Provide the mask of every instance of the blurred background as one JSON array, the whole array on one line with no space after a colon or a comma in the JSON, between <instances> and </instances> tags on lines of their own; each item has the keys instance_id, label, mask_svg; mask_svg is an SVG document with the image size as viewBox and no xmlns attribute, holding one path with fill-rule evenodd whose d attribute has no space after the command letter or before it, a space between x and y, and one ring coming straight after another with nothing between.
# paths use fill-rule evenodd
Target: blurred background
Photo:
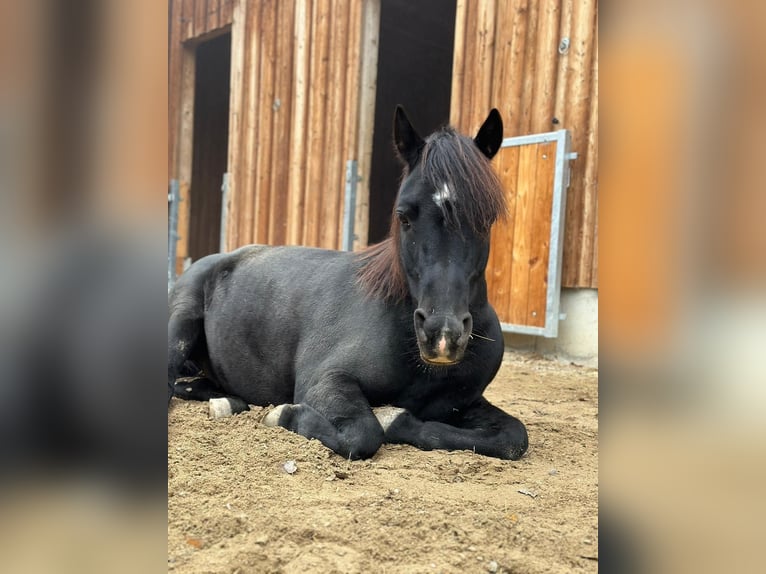
<instances>
[{"instance_id":1,"label":"blurred background","mask_svg":"<svg viewBox=\"0 0 766 574\"><path fill-rule=\"evenodd\" d=\"M166 419L161 376L166 292L164 287L167 102L167 5L150 1L124 2L32 0L28 2L0 2L0 316L0 553L4 572L147 572L164 570L166 518Z\"/></svg>"},{"instance_id":2,"label":"blurred background","mask_svg":"<svg viewBox=\"0 0 766 574\"><path fill-rule=\"evenodd\" d=\"M4 366L0 380L0 552L8 572L144 572L163 569L166 526L162 346L165 305L167 156L168 5L157 1L0 1L0 357ZM631 0L606 5L599 23L603 60L602 151L598 177L599 359L601 373L600 564L604 571L682 572L757 571L765 506L761 488L766 481L766 186L763 182L766 75L764 36L766 5L754 1L688 0L636 2Z\"/></svg>"},{"instance_id":3,"label":"blurred background","mask_svg":"<svg viewBox=\"0 0 766 574\"><path fill-rule=\"evenodd\" d=\"M766 146L760 134L766 123L763 106L766 84L763 25L766 20L766 6L759 2L677 1L669 2L618 2L605 7L600 31L604 68L600 178L601 198L599 208L601 271L600 296L600 500L601 564L608 571L609 557L643 572L757 572L764 534L759 521L765 509L760 486L766 477L766 362L764 358L766 336L766 188L760 174Z\"/></svg>"}]
</instances>

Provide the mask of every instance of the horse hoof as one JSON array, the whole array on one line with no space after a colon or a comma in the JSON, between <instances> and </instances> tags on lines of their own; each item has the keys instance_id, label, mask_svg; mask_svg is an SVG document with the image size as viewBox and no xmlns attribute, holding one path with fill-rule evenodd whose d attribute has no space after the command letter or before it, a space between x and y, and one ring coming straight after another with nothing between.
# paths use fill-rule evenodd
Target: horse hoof
<instances>
[{"instance_id":1,"label":"horse hoof","mask_svg":"<svg viewBox=\"0 0 766 574\"><path fill-rule=\"evenodd\" d=\"M264 425L270 427L274 427L279 426L279 419L284 409L290 405L284 404L276 407L267 414L262 421Z\"/></svg>"},{"instance_id":2,"label":"horse hoof","mask_svg":"<svg viewBox=\"0 0 766 574\"><path fill-rule=\"evenodd\" d=\"M217 419L229 417L233 415L232 406L227 398L214 398L209 400L209 414L212 419Z\"/></svg>"},{"instance_id":3,"label":"horse hoof","mask_svg":"<svg viewBox=\"0 0 766 574\"><path fill-rule=\"evenodd\" d=\"M390 427L400 415L406 412L406 409L392 406L386 406L373 409L374 414L383 428L384 432L388 430Z\"/></svg>"},{"instance_id":4,"label":"horse hoof","mask_svg":"<svg viewBox=\"0 0 766 574\"><path fill-rule=\"evenodd\" d=\"M209 414L212 419L226 418L240 413L251 410L245 401L236 397L221 397L219 398L213 398L209 399Z\"/></svg>"}]
</instances>

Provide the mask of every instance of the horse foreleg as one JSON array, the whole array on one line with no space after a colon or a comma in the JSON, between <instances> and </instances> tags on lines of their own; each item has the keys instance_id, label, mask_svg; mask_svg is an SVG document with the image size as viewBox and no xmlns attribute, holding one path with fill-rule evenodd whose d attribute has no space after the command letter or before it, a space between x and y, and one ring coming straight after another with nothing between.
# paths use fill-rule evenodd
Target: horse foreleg
<instances>
[{"instance_id":1,"label":"horse foreleg","mask_svg":"<svg viewBox=\"0 0 766 574\"><path fill-rule=\"evenodd\" d=\"M365 459L374 455L383 443L384 437L383 430L357 383L352 379L342 374L327 375L304 394L301 403L280 405L270 412L263 421L266 426L280 426L311 439L315 438L341 456L351 459Z\"/></svg>"},{"instance_id":2,"label":"horse foreleg","mask_svg":"<svg viewBox=\"0 0 766 574\"><path fill-rule=\"evenodd\" d=\"M384 430L386 442L410 444L424 450L442 449L447 450L472 450L480 454L505 459L518 459L527 451L528 439L526 429L519 420L481 398L468 408L457 414L453 424L435 421L422 421L404 409L393 407L383 407L374 411Z\"/></svg>"}]
</instances>

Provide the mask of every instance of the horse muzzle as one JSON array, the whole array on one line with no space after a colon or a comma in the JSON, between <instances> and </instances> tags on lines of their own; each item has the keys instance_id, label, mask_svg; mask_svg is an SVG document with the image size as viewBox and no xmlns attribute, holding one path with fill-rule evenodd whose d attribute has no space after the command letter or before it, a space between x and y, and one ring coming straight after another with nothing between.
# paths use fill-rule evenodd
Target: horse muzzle
<instances>
[{"instance_id":1,"label":"horse muzzle","mask_svg":"<svg viewBox=\"0 0 766 574\"><path fill-rule=\"evenodd\" d=\"M472 318L469 312L459 316L447 314L432 314L428 317L422 309L417 309L414 314L414 323L421 359L428 364L443 366L458 364L462 359L472 330Z\"/></svg>"}]
</instances>

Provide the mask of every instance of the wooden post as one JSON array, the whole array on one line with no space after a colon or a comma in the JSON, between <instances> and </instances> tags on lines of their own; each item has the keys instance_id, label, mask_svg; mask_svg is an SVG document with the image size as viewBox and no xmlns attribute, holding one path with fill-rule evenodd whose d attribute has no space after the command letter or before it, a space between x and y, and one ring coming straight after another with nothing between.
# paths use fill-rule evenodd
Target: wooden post
<instances>
[{"instance_id":1,"label":"wooden post","mask_svg":"<svg viewBox=\"0 0 766 574\"><path fill-rule=\"evenodd\" d=\"M354 243L355 250L368 245L370 176L371 168L373 135L375 111L375 99L377 84L378 49L380 18L380 0L364 0L362 19L361 55L359 91L359 103L358 171L360 179L357 189L355 232L357 238Z\"/></svg>"}]
</instances>

